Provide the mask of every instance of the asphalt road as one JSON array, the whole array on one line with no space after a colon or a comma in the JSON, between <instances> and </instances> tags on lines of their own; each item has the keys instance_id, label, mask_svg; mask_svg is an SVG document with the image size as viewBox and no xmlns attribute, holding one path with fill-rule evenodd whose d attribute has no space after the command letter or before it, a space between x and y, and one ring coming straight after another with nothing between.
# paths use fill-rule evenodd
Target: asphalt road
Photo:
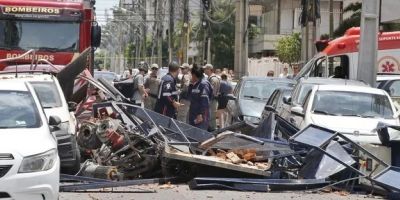
<instances>
[{"instance_id":1,"label":"asphalt road","mask_svg":"<svg viewBox=\"0 0 400 200\"><path fill-rule=\"evenodd\" d=\"M144 200L156 199L197 200L208 200L217 199L232 200L237 199L243 200L247 199L256 200L269 200L273 199L288 200L294 199L305 200L318 200L322 199L327 200L356 200L382 199L382 197L369 197L365 195L352 194L350 195L344 192L321 193L297 192L269 193L243 192L210 190L198 190L194 191L189 189L188 185L145 185L147 186L131 187L127 187L116 190L114 193L110 193L110 189L105 190L106 193L61 193L60 200L104 200L102 199L111 200L132 200L137 199ZM144 192L145 190L152 191L152 193L132 193L132 191L139 191Z\"/></svg>"}]
</instances>

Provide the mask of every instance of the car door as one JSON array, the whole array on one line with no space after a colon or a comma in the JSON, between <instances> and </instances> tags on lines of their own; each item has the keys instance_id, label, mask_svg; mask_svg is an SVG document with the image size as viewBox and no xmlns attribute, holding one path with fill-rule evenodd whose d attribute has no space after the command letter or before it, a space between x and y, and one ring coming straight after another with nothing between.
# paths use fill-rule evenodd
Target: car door
<instances>
[{"instance_id":1,"label":"car door","mask_svg":"<svg viewBox=\"0 0 400 200\"><path fill-rule=\"evenodd\" d=\"M261 116L261 119L266 119L264 118L268 117L271 112L270 108L271 109L272 108L276 111L278 103L279 98L281 94L281 91L279 90L275 90L271 95L269 99L266 104Z\"/></svg>"},{"instance_id":2,"label":"car door","mask_svg":"<svg viewBox=\"0 0 400 200\"><path fill-rule=\"evenodd\" d=\"M296 126L296 127L301 129L302 127L303 124L304 126L306 112L309 101L311 95L311 91L309 91L305 98L303 105L299 106L295 106L298 107L302 107L303 111L302 115L297 114L292 112L290 113L289 122Z\"/></svg>"}]
</instances>

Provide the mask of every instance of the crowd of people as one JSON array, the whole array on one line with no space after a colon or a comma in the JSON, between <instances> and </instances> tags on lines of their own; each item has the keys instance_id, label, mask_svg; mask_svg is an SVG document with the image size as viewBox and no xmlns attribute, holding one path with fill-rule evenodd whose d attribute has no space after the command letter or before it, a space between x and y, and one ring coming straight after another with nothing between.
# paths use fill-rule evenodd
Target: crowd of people
<instances>
[{"instance_id":1,"label":"crowd of people","mask_svg":"<svg viewBox=\"0 0 400 200\"><path fill-rule=\"evenodd\" d=\"M157 76L159 68L157 64L151 64L149 73L146 65L139 65L137 74L131 77L133 80L133 96L130 98L133 104L144 107L174 119L187 123L191 125L205 130L212 131L218 128L223 128L226 117L226 108L228 101L228 96L233 92L233 88L230 82L234 76L232 70L225 69L215 69L213 65L209 64L202 66L195 64L190 65L184 62L181 66L173 62L168 65L168 73L161 78Z\"/></svg>"},{"instance_id":2,"label":"crowd of people","mask_svg":"<svg viewBox=\"0 0 400 200\"><path fill-rule=\"evenodd\" d=\"M129 71L130 77L133 81L133 93L131 100L133 104L152 110L169 117L189 124L202 129L210 131L225 127L225 123L227 116L226 108L228 103L228 96L234 91L231 82L234 78L233 70L214 68L213 64L206 64L202 66L195 64L190 65L186 63L179 65L173 61L168 67L168 73L162 77L158 77L159 67L156 63L148 67L144 64L140 64L138 68ZM280 78L293 78L299 71L299 67L295 64L292 68L294 74L289 74L287 68L285 67L282 74L279 75ZM275 77L274 71L268 71L267 77Z\"/></svg>"}]
</instances>

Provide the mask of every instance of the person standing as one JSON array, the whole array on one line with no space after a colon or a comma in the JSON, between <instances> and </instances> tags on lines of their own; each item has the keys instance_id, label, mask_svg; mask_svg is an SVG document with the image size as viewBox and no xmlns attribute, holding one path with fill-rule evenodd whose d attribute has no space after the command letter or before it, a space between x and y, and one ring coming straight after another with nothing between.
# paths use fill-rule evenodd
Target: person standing
<instances>
[{"instance_id":1,"label":"person standing","mask_svg":"<svg viewBox=\"0 0 400 200\"><path fill-rule=\"evenodd\" d=\"M204 79L203 69L198 67L194 64L191 70L191 83L188 90L189 98L190 102L189 115L189 124L198 128L205 130L207 130L209 126L210 99L212 95L212 90L211 85L208 81Z\"/></svg>"},{"instance_id":2,"label":"person standing","mask_svg":"<svg viewBox=\"0 0 400 200\"><path fill-rule=\"evenodd\" d=\"M181 70L182 76L180 82L181 91L180 92L180 103L183 104L183 105L178 108L178 110L177 119L182 122L188 123L188 115L190 104L188 92L189 87L191 80L191 68L189 64L185 63L181 66Z\"/></svg>"},{"instance_id":3,"label":"person standing","mask_svg":"<svg viewBox=\"0 0 400 200\"><path fill-rule=\"evenodd\" d=\"M209 131L213 131L216 130L217 127L216 122L216 114L218 105L218 101L217 99L219 95L220 83L220 78L215 74L214 73L213 65L209 64L207 64L203 67L204 69L204 73L208 76L208 80L212 87L213 93L213 94L210 100L210 116Z\"/></svg>"},{"instance_id":4,"label":"person standing","mask_svg":"<svg viewBox=\"0 0 400 200\"><path fill-rule=\"evenodd\" d=\"M157 77L158 70L159 68L157 64L152 64L151 67L151 71L148 76L145 80L144 86L148 95L148 97L144 103L145 108L150 110L154 110L155 109L155 105L157 101L159 88L161 80Z\"/></svg>"},{"instance_id":5,"label":"person standing","mask_svg":"<svg viewBox=\"0 0 400 200\"><path fill-rule=\"evenodd\" d=\"M233 93L233 89L232 85L228 82L228 78L226 74L222 74L221 76L220 89L220 94L218 98L218 104L217 115L220 127L220 128L224 128L225 126L225 121L227 117L226 108L229 100L228 99L228 95Z\"/></svg>"},{"instance_id":6,"label":"person standing","mask_svg":"<svg viewBox=\"0 0 400 200\"><path fill-rule=\"evenodd\" d=\"M286 67L283 68L283 74L282 72L279 76L279 78L287 78L289 76L288 73L288 68Z\"/></svg>"},{"instance_id":7,"label":"person standing","mask_svg":"<svg viewBox=\"0 0 400 200\"><path fill-rule=\"evenodd\" d=\"M157 101L155 107L155 111L159 113L174 119L176 119L177 115L177 108L181 106L181 105L178 101L178 92L176 86L176 79L179 73L179 66L177 63L173 62L168 65L169 71L166 75L162 77L159 89Z\"/></svg>"},{"instance_id":8,"label":"person standing","mask_svg":"<svg viewBox=\"0 0 400 200\"><path fill-rule=\"evenodd\" d=\"M149 96L148 95L144 87L144 76L147 72L147 68L146 70L143 65L139 67L139 72L133 79L133 94L132 101L134 105L141 106L142 108L143 99L145 99Z\"/></svg>"}]
</instances>

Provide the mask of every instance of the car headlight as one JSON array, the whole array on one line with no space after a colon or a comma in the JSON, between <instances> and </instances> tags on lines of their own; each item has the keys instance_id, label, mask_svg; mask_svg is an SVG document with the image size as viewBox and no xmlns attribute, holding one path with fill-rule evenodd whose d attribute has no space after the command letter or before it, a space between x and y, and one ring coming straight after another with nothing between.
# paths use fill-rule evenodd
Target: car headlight
<instances>
[{"instance_id":1,"label":"car headlight","mask_svg":"<svg viewBox=\"0 0 400 200\"><path fill-rule=\"evenodd\" d=\"M21 173L28 173L44 171L51 169L54 165L56 161L58 154L56 149L51 150L44 153L32 156L26 157L23 160L20 167L18 172Z\"/></svg>"},{"instance_id":2,"label":"car headlight","mask_svg":"<svg viewBox=\"0 0 400 200\"><path fill-rule=\"evenodd\" d=\"M252 124L256 124L259 123L260 119L258 117L248 116L243 116L243 120L249 122L254 123Z\"/></svg>"}]
</instances>

